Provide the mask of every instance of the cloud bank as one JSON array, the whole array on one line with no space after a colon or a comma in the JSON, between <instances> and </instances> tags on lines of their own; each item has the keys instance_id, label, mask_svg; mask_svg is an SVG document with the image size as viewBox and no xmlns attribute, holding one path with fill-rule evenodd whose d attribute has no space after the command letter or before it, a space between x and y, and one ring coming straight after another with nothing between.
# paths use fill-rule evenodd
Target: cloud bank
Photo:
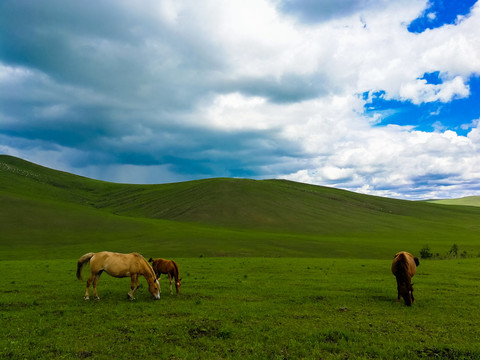
<instances>
[{"instance_id":1,"label":"cloud bank","mask_svg":"<svg viewBox=\"0 0 480 360\"><path fill-rule=\"evenodd\" d=\"M394 111L366 111L376 95L381 94L382 101L397 101L413 107L431 103L440 105L477 98L471 82L480 75L480 6L476 3L466 15L458 16L455 22L421 32L409 32L408 25L427 10L428 2L418 0L392 1L275 1L257 0L227 1L101 1L93 5L51 0L44 2L5 2L0 5L0 152L15 155L52 167L96 178L119 182L158 183L222 176L261 178L282 178L380 195L410 199L465 196L480 192L480 115L456 121L456 127L465 130L464 136L437 121L436 130L424 131L420 119L410 119L409 125L387 124L384 119ZM425 74L438 74L433 84Z\"/></svg>"}]
</instances>

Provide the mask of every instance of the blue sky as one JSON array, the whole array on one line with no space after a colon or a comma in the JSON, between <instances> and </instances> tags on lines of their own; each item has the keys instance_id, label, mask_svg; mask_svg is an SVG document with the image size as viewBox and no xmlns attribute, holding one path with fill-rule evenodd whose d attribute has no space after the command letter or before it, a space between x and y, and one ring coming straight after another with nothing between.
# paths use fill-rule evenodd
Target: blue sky
<instances>
[{"instance_id":1,"label":"blue sky","mask_svg":"<svg viewBox=\"0 0 480 360\"><path fill-rule=\"evenodd\" d=\"M417 129L425 132L452 130L459 135L466 136L471 129L472 119L480 119L480 73L473 73L465 80L469 90L469 95L465 97L454 97L445 102L439 100L417 104L397 99L385 100L385 93L381 91L375 93L372 98L372 102L364 107L368 113L372 113L384 111L388 114L382 120L379 126L391 124L406 126L411 125ZM472 7L477 0L460 0L458 1L431 1L417 18L410 22L407 28L409 32L420 34L426 31L450 25L454 25L461 17L468 16ZM441 74L439 70L427 72L418 78L425 80L427 84L438 85L442 84L447 74Z\"/></svg>"},{"instance_id":2,"label":"blue sky","mask_svg":"<svg viewBox=\"0 0 480 360\"><path fill-rule=\"evenodd\" d=\"M50 167L108 181L135 183L164 183L214 177L282 178L377 195L408 199L449 198L480 194L480 5L476 1L374 0L278 0L126 1L101 0L94 4L53 0L41 2L21 1L0 3L0 153L13 155Z\"/></svg>"},{"instance_id":3,"label":"blue sky","mask_svg":"<svg viewBox=\"0 0 480 360\"><path fill-rule=\"evenodd\" d=\"M373 94L371 98L371 102L365 105L365 112L371 114L382 112L386 113L385 117L379 122L378 126L384 126L390 124L405 126L411 125L417 129L426 132L451 130L456 132L458 135L467 136L473 125L471 120L480 118L480 77L473 77L466 83L469 87L470 93L468 97L462 98L454 98L448 102L437 101L418 104L419 105L399 100L385 100L385 93L381 91ZM438 80L438 76L434 73L421 77L428 79L428 83L437 84L441 84L442 80ZM364 94L364 98L369 96Z\"/></svg>"}]
</instances>

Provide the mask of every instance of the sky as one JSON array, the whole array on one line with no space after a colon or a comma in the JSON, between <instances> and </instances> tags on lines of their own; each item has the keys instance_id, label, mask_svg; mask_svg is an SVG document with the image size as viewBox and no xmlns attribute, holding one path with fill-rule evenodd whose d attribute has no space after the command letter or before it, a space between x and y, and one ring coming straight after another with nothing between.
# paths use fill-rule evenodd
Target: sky
<instances>
[{"instance_id":1,"label":"sky","mask_svg":"<svg viewBox=\"0 0 480 360\"><path fill-rule=\"evenodd\" d=\"M412 200L480 195L480 4L473 0L155 0L41 1L0 1L0 154L12 155L49 167L97 179L125 183L157 184L215 177L233 177L257 179L279 178L382 196Z\"/></svg>"}]
</instances>

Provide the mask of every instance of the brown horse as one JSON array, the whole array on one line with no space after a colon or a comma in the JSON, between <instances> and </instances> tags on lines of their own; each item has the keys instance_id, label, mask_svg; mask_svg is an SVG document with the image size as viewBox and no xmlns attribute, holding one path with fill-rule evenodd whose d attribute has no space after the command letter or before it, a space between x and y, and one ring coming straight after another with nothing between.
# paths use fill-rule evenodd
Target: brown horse
<instances>
[{"instance_id":1,"label":"brown horse","mask_svg":"<svg viewBox=\"0 0 480 360\"><path fill-rule=\"evenodd\" d=\"M395 275L397 283L397 291L398 295L397 300L399 303L401 296L404 300L406 305L409 306L415 301L413 294L413 287L411 283L411 278L416 274L416 268L419 264L419 259L407 252L403 251L396 254L393 261L392 266L392 273Z\"/></svg>"},{"instance_id":2,"label":"brown horse","mask_svg":"<svg viewBox=\"0 0 480 360\"><path fill-rule=\"evenodd\" d=\"M149 263L140 254L136 253L124 254L104 251L96 253L88 253L79 258L77 265L77 278L81 281L81 273L83 266L90 261L91 274L86 284L86 291L84 297L85 301L89 299L89 287L93 281L93 289L94 299L99 299L97 292L97 285L99 278L103 271L114 277L120 278L125 277L131 277L131 290L127 295L132 300L134 299L133 295L135 291L139 286L139 276L144 276L148 283L149 287L149 291L155 299L160 299L160 286L153 270Z\"/></svg>"},{"instance_id":3,"label":"brown horse","mask_svg":"<svg viewBox=\"0 0 480 360\"><path fill-rule=\"evenodd\" d=\"M175 280L176 291L178 296L180 291L181 281L179 277L179 270L177 265L175 261L171 260L162 259L160 258L155 260L151 257L148 262L152 262L152 266L155 273L158 279L160 279L161 274L168 274L170 286L170 294L172 294L172 280Z\"/></svg>"}]
</instances>

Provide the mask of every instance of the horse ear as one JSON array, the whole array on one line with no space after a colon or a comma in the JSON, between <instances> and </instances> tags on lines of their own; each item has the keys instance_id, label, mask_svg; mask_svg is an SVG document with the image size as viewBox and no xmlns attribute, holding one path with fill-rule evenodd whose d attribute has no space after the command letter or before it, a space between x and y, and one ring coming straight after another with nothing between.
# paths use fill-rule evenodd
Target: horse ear
<instances>
[{"instance_id":1,"label":"horse ear","mask_svg":"<svg viewBox=\"0 0 480 360\"><path fill-rule=\"evenodd\" d=\"M153 262L153 258L151 256L148 261L149 262Z\"/></svg>"}]
</instances>

